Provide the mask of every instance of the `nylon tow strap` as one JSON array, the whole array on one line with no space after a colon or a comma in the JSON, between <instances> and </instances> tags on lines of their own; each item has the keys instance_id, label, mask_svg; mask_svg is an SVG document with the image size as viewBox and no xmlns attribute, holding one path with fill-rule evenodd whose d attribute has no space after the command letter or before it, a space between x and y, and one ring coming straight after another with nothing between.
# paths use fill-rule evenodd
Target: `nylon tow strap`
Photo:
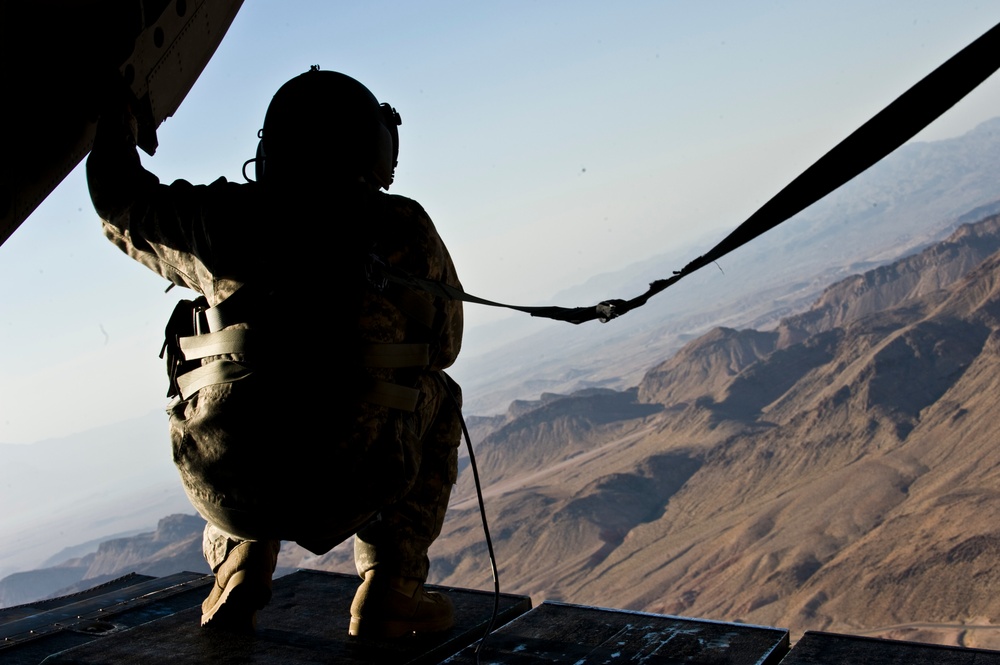
<instances>
[{"instance_id":1,"label":"nylon tow strap","mask_svg":"<svg viewBox=\"0 0 1000 665\"><path fill-rule=\"evenodd\" d=\"M828 152L761 207L710 251L692 261L668 278L652 282L646 292L629 300L608 300L591 307L522 306L500 303L477 297L447 284L412 276L384 265L377 266L386 279L445 298L521 311L536 316L578 324L596 319L607 322L643 305L652 297L690 274L754 239L798 213L861 173L910 139L979 85L1000 67L1000 23L963 49L912 87Z\"/></svg>"}]
</instances>

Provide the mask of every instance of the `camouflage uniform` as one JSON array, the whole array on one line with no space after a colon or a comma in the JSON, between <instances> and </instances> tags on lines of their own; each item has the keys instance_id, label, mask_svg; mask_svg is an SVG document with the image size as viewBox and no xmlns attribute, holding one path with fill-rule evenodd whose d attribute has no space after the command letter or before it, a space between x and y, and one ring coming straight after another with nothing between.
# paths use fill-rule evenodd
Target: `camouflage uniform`
<instances>
[{"instance_id":1,"label":"camouflage uniform","mask_svg":"<svg viewBox=\"0 0 1000 665\"><path fill-rule=\"evenodd\" d=\"M231 183L222 179L203 187L178 180L168 187L142 168L132 143L99 138L87 163L91 195L108 238L124 252L172 282L203 294L213 307L245 284L260 290L260 315L230 327L250 329L257 345L224 357L251 369L249 375L234 382L211 385L168 406L173 456L191 502L206 519L205 555L214 571L235 544L244 540L294 540L316 553L325 552L364 525L355 545L359 573L376 566L405 577L427 578L427 547L440 532L450 491L457 473L457 448L461 434L457 408L446 387L460 400L459 387L440 371L455 362L462 336L462 304L408 291L434 315L428 325L416 323L389 288L381 292L364 280L364 257L371 251L387 263L415 275L460 286L450 256L427 214L415 201L354 186L312 197L309 193L274 195L264 185ZM429 366L409 369L367 368L357 359L364 344L427 342L430 350ZM412 414L355 398L374 379L418 388L421 396Z\"/></svg>"}]
</instances>

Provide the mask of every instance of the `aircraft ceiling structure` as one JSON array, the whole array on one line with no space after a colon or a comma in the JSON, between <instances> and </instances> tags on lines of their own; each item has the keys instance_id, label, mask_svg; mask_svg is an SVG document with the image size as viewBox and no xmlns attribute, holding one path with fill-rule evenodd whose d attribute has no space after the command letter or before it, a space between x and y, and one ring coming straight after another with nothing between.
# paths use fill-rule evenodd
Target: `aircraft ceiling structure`
<instances>
[{"instance_id":1,"label":"aircraft ceiling structure","mask_svg":"<svg viewBox=\"0 0 1000 665\"><path fill-rule=\"evenodd\" d=\"M156 147L155 127L175 112L214 53L242 4L242 0L0 0L0 242L4 242L86 155L92 146L99 109L116 84L120 87L119 75L128 83L136 100L134 107L139 124L139 146L151 155Z\"/></svg>"}]
</instances>

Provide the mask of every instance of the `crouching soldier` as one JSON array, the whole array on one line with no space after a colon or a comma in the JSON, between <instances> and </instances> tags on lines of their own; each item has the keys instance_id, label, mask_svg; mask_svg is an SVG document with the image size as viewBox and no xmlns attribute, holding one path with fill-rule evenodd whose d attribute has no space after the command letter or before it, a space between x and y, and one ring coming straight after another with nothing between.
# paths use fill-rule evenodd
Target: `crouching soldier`
<instances>
[{"instance_id":1,"label":"crouching soldier","mask_svg":"<svg viewBox=\"0 0 1000 665\"><path fill-rule=\"evenodd\" d=\"M355 561L362 580L350 610L350 634L383 637L447 630L454 622L448 597L425 590L429 545L439 535L457 468L457 447L461 435L459 387L441 371L456 360L462 337L462 304L385 281L382 266L459 287L451 257L426 213L416 201L380 192L391 184L398 151L398 114L351 77L314 68L281 86L267 110L256 160L257 179L248 183L164 184L141 166L126 105L102 115L87 167L91 196L107 237L124 252L173 283L194 290L200 297L177 305L165 342L171 379L169 418L173 458L190 501L207 521L203 550L217 582L203 605L202 626L251 631L258 611L268 602L281 539L294 541L316 554L324 553L356 532Z\"/></svg>"}]
</instances>

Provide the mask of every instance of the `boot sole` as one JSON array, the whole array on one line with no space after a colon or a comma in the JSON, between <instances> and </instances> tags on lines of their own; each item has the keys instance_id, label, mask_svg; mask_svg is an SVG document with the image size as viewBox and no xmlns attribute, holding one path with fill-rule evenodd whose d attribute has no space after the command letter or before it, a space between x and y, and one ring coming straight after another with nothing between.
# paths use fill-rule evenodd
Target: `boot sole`
<instances>
[{"instance_id":1,"label":"boot sole","mask_svg":"<svg viewBox=\"0 0 1000 665\"><path fill-rule=\"evenodd\" d=\"M247 571L238 571L230 577L222 594L210 610L202 614L201 626L205 628L241 632L254 632L256 625L256 612L267 604L270 598L270 593L259 588L255 589L252 581L247 582Z\"/></svg>"}]
</instances>

